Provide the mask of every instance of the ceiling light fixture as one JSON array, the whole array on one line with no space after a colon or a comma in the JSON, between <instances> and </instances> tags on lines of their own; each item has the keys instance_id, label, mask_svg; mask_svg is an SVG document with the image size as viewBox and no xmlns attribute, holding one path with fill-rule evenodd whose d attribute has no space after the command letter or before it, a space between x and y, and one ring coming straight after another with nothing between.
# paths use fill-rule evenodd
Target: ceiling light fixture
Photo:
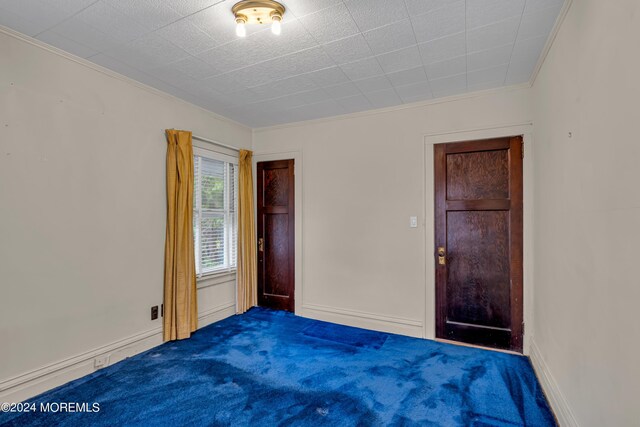
<instances>
[{"instance_id":1,"label":"ceiling light fixture","mask_svg":"<svg viewBox=\"0 0 640 427\"><path fill-rule=\"evenodd\" d=\"M232 11L235 17L236 23L236 34L240 37L246 37L246 25L251 24L264 24L271 23L271 30L273 34L278 35L281 33L281 25L282 17L285 11L285 7L281 4L275 1L270 0L256 1L244 0L237 3L232 7Z\"/></svg>"}]
</instances>

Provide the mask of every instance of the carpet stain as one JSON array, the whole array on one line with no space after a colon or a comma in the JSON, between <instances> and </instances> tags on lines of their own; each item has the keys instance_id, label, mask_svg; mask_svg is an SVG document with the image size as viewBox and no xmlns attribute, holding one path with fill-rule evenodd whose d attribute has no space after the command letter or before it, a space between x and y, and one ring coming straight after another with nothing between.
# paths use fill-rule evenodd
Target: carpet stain
<instances>
[{"instance_id":1,"label":"carpet stain","mask_svg":"<svg viewBox=\"0 0 640 427\"><path fill-rule=\"evenodd\" d=\"M148 426L160 425L263 426L554 426L555 422L529 361L525 357L348 327L299 317L289 313L255 308L244 314L231 317L197 331L190 339L163 345L47 392L30 400L37 404L51 402L99 402L100 411L91 413L0 413L0 426L111 426L115 425Z\"/></svg>"}]
</instances>

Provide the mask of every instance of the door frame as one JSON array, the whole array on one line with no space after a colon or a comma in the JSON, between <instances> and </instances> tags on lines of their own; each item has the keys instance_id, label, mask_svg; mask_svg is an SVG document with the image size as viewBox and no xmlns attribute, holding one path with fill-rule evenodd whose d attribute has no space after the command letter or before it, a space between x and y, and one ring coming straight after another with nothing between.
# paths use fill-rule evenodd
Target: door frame
<instances>
[{"instance_id":1,"label":"door frame","mask_svg":"<svg viewBox=\"0 0 640 427\"><path fill-rule=\"evenodd\" d=\"M425 257L425 301L424 338L435 339L436 335L436 306L435 267L433 252L435 247L434 188L434 159L433 146L437 144L468 141L522 135L524 144L523 177L523 318L526 326L523 342L523 354L529 354L530 345L533 334L533 289L534 285L533 274L534 263L533 254L533 222L534 218L533 193L533 157L533 122L517 124L429 134L424 135L425 173Z\"/></svg>"},{"instance_id":2,"label":"door frame","mask_svg":"<svg viewBox=\"0 0 640 427\"><path fill-rule=\"evenodd\" d=\"M273 161L294 159L294 223L295 234L294 239L295 243L294 252L294 310L297 315L301 315L303 302L303 271L302 266L303 258L302 254L303 242L303 214L302 175L303 160L301 151L286 151L282 152L254 152L252 161L253 181L254 206L256 213L254 220L256 233L257 233L257 162ZM254 238L257 242L257 234Z\"/></svg>"}]
</instances>

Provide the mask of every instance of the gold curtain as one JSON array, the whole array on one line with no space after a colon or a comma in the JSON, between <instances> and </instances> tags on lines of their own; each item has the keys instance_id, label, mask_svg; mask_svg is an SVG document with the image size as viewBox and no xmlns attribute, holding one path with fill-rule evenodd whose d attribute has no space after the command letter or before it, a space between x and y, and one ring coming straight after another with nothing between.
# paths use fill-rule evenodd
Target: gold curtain
<instances>
[{"instance_id":1,"label":"gold curtain","mask_svg":"<svg viewBox=\"0 0 640 427\"><path fill-rule=\"evenodd\" d=\"M246 150L240 150L239 157L239 172L238 177L239 181L238 208L238 253L237 265L238 313L243 313L257 304L257 260L255 238L255 222L253 195L252 151Z\"/></svg>"},{"instance_id":2,"label":"gold curtain","mask_svg":"<svg viewBox=\"0 0 640 427\"><path fill-rule=\"evenodd\" d=\"M167 218L165 250L164 299L163 337L165 341L188 338L197 328L197 299L193 230L193 191L194 185L192 135L190 131L174 130L166 130L167 146Z\"/></svg>"}]
</instances>

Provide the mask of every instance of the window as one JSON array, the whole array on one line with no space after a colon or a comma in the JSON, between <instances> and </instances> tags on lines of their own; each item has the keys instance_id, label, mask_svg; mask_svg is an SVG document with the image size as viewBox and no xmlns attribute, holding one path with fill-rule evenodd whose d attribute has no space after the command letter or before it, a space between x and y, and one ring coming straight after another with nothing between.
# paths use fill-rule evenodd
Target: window
<instances>
[{"instance_id":1,"label":"window","mask_svg":"<svg viewBox=\"0 0 640 427\"><path fill-rule=\"evenodd\" d=\"M194 148L194 235L196 266L196 272L198 276L214 273L234 270L236 266L237 216L237 159L210 151Z\"/></svg>"}]
</instances>

